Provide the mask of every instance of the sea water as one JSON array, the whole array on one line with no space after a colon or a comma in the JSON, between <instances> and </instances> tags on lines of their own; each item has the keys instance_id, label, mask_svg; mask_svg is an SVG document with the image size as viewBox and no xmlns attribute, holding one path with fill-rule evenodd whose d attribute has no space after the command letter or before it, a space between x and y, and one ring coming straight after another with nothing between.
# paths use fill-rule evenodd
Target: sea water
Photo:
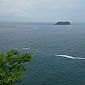
<instances>
[{"instance_id":1,"label":"sea water","mask_svg":"<svg viewBox=\"0 0 85 85\"><path fill-rule=\"evenodd\" d=\"M15 22L17 23L9 22L0 22L0 50L1 52L5 52L9 49L17 49L18 51L32 53L32 58L33 58L31 62L25 64L27 70L25 72L25 78L19 83L16 85L85 85L85 25L84 23L79 24L65 25L53 25L53 23L23 23Z\"/></svg>"}]
</instances>

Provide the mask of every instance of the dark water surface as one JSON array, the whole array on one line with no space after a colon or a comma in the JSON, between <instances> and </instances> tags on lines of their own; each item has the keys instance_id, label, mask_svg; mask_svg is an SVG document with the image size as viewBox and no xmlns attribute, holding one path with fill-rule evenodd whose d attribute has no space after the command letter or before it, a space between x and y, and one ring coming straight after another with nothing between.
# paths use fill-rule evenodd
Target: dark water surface
<instances>
[{"instance_id":1,"label":"dark water surface","mask_svg":"<svg viewBox=\"0 0 85 85\"><path fill-rule=\"evenodd\" d=\"M76 24L65 26L59 26L51 24L39 24L33 23L35 24L29 23L0 23L0 51L4 52L8 50L9 49L15 48L21 51L33 53L33 59L31 63L27 63L25 64L27 69L25 73L26 75L25 79L20 83L17 85L85 85L85 46L85 24ZM65 56L62 56L63 54ZM59 56L60 54L61 56Z\"/></svg>"}]
</instances>

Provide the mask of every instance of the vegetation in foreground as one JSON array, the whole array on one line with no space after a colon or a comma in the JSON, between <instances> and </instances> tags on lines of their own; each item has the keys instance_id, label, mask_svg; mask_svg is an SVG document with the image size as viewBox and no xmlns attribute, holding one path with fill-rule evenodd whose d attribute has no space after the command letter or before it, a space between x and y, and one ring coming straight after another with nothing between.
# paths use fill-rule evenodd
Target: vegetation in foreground
<instances>
[{"instance_id":1,"label":"vegetation in foreground","mask_svg":"<svg viewBox=\"0 0 85 85\"><path fill-rule=\"evenodd\" d=\"M9 50L6 54L0 53L0 85L13 85L13 84L18 82L24 78L24 76L23 72L25 71L25 67L24 67L23 63L28 62L30 62L32 59L32 55L27 53L21 53L16 50Z\"/></svg>"}]
</instances>

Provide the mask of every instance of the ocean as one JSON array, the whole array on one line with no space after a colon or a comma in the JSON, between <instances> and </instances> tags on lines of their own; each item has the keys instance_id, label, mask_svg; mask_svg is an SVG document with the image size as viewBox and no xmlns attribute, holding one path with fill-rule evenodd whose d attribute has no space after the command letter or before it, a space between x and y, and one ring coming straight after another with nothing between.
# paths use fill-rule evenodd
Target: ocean
<instances>
[{"instance_id":1,"label":"ocean","mask_svg":"<svg viewBox=\"0 0 85 85\"><path fill-rule=\"evenodd\" d=\"M72 25L53 25L53 23L32 23L14 22L0 22L0 52L5 52L10 49L17 49L18 51L32 53L32 58L33 58L31 62L25 64L26 69L25 74L25 78L19 83L16 85L85 85L85 24L83 23L76 23L78 24L73 23Z\"/></svg>"}]
</instances>

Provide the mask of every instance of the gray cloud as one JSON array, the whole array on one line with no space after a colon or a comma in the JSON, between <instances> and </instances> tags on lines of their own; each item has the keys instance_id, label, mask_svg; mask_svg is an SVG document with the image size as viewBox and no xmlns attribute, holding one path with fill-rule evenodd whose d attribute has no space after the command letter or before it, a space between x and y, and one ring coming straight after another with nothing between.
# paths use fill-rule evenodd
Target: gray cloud
<instances>
[{"instance_id":1,"label":"gray cloud","mask_svg":"<svg viewBox=\"0 0 85 85\"><path fill-rule=\"evenodd\" d=\"M1 3L4 1L0 0L0 4Z\"/></svg>"},{"instance_id":2,"label":"gray cloud","mask_svg":"<svg viewBox=\"0 0 85 85\"><path fill-rule=\"evenodd\" d=\"M54 11L63 10L69 10L75 8L76 8L77 4L78 4L78 0L45 0L47 1L41 0L35 0L37 1L33 0L5 0L3 4L4 5L0 5L0 10L2 10L2 12L10 15L11 13L11 16L13 12L13 15L17 15L21 14L19 15L29 14L29 12L34 12L35 10L37 14L37 12L45 11L49 11L53 10L51 11L56 10Z\"/></svg>"},{"instance_id":3,"label":"gray cloud","mask_svg":"<svg viewBox=\"0 0 85 85\"><path fill-rule=\"evenodd\" d=\"M42 0L0 0L0 3L1 3L3 4L0 4L0 16L3 17L1 16L6 16L21 17L27 17L28 21L29 19L32 20L36 19L40 20L44 20L42 21L46 20L50 21L56 19L56 18L59 19L66 19L64 18L69 19L74 19L72 20L76 19L77 16L78 18L81 17L81 14L85 14L82 8L85 8L84 4L85 2L85 0L44 0L46 1ZM5 2L3 3L1 2Z\"/></svg>"}]
</instances>

